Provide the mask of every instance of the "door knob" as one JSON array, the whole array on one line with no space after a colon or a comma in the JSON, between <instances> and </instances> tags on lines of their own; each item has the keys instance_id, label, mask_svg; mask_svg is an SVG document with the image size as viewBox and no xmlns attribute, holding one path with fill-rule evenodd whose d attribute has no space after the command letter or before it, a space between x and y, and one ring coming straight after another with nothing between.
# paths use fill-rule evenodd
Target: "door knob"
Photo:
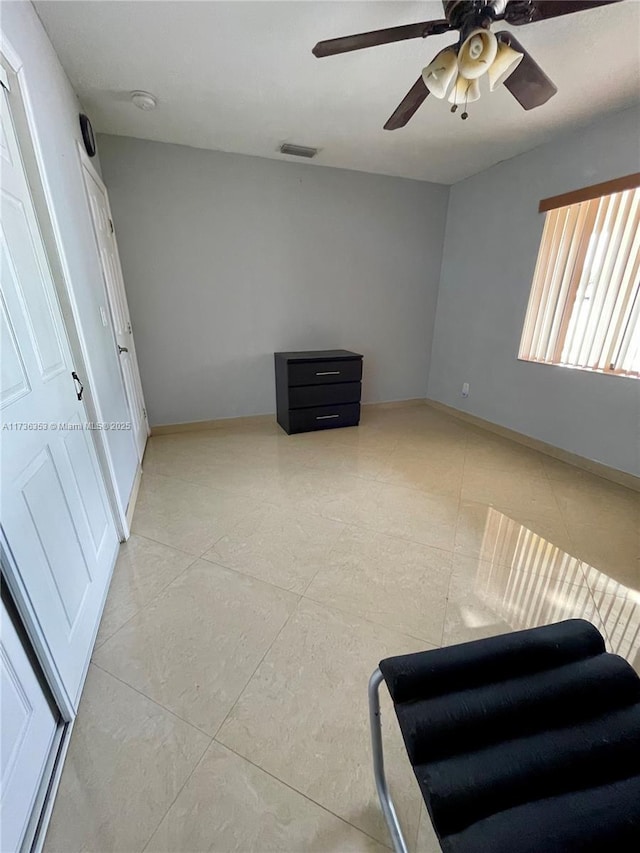
<instances>
[{"instance_id":1,"label":"door knob","mask_svg":"<svg viewBox=\"0 0 640 853\"><path fill-rule=\"evenodd\" d=\"M118 347L118 353L121 354L129 351L127 347L123 347L119 345L117 345Z\"/></svg>"}]
</instances>

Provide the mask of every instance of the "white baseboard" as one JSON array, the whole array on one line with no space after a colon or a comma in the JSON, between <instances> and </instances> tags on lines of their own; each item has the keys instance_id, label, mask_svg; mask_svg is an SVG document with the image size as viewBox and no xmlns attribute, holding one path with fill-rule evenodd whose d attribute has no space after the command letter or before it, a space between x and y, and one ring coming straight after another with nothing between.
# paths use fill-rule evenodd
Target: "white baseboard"
<instances>
[{"instance_id":1,"label":"white baseboard","mask_svg":"<svg viewBox=\"0 0 640 853\"><path fill-rule=\"evenodd\" d=\"M235 426L264 423L270 423L275 421L275 414L261 414L255 415L226 418L152 426L151 431L151 437L162 435L187 432L207 431L231 426Z\"/></svg>"},{"instance_id":2,"label":"white baseboard","mask_svg":"<svg viewBox=\"0 0 640 853\"><path fill-rule=\"evenodd\" d=\"M381 402L369 402L361 404L363 409L378 409L383 410L401 408L410 408L420 406L424 406L428 403L425 398L409 398L409 399Z\"/></svg>"},{"instance_id":3,"label":"white baseboard","mask_svg":"<svg viewBox=\"0 0 640 853\"><path fill-rule=\"evenodd\" d=\"M630 473L613 468L524 434L483 419L470 413L459 410L437 401L429 399L425 402L430 406L478 428L498 435L523 445L610 481L636 491L640 491L640 478Z\"/></svg>"},{"instance_id":4,"label":"white baseboard","mask_svg":"<svg viewBox=\"0 0 640 853\"><path fill-rule=\"evenodd\" d=\"M276 413L263 414L189 422L151 426L151 435L155 436L185 432L203 431L229 427L265 423L275 423ZM422 398L411 398L411 399L383 402L361 403L362 407L367 409L374 408L383 409L410 406L426 405L426 400Z\"/></svg>"}]
</instances>

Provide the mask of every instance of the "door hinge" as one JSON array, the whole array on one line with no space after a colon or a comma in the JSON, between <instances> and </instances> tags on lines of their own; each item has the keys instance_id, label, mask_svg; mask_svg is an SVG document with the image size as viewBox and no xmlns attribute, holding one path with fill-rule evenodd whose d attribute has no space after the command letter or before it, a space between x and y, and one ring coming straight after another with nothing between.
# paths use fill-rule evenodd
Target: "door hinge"
<instances>
[{"instance_id":1,"label":"door hinge","mask_svg":"<svg viewBox=\"0 0 640 853\"><path fill-rule=\"evenodd\" d=\"M146 420L147 418L147 413L146 408L143 407L143 414L145 418Z\"/></svg>"},{"instance_id":2,"label":"door hinge","mask_svg":"<svg viewBox=\"0 0 640 853\"><path fill-rule=\"evenodd\" d=\"M127 325L127 330L129 334L132 334L132 327L131 322L128 322Z\"/></svg>"},{"instance_id":3,"label":"door hinge","mask_svg":"<svg viewBox=\"0 0 640 853\"><path fill-rule=\"evenodd\" d=\"M114 232L114 228L112 220L109 218L110 231L112 235Z\"/></svg>"}]
</instances>

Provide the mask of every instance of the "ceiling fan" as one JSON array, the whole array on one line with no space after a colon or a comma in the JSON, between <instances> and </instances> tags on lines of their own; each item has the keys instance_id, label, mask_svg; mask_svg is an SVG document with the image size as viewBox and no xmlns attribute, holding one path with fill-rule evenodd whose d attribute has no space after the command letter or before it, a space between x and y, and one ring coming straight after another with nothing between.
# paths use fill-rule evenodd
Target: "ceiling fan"
<instances>
[{"instance_id":1,"label":"ceiling fan","mask_svg":"<svg viewBox=\"0 0 640 853\"><path fill-rule=\"evenodd\" d=\"M557 88L540 67L510 32L502 31L495 34L490 29L494 22L504 20L508 25L519 26L621 1L608 0L443 0L444 19L394 27L317 42L312 53L319 58L399 41L442 34L454 30L459 30L459 40L440 51L423 72L384 125L385 130L394 130L405 126L430 93L439 98L447 98L452 104L451 111L455 112L459 105L464 105L463 119L468 118L467 105L480 97L479 80L486 72L491 92L502 83L526 111L544 104L557 92Z\"/></svg>"}]
</instances>

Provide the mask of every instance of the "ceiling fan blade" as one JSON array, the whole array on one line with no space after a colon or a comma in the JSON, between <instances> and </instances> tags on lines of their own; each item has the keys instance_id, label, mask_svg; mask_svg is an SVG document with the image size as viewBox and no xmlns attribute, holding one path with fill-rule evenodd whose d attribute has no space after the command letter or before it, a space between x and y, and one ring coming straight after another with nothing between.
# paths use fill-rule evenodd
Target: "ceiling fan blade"
<instances>
[{"instance_id":1,"label":"ceiling fan blade","mask_svg":"<svg viewBox=\"0 0 640 853\"><path fill-rule=\"evenodd\" d=\"M621 0L532 0L528 2L524 0L510 0L505 10L504 19L507 23L517 26L548 19L619 2Z\"/></svg>"},{"instance_id":2,"label":"ceiling fan blade","mask_svg":"<svg viewBox=\"0 0 640 853\"><path fill-rule=\"evenodd\" d=\"M551 97L557 93L557 87L511 33L507 31L496 33L498 40L507 43L515 50L523 54L523 58L513 73L502 83L518 101L525 110L530 110L546 103Z\"/></svg>"},{"instance_id":3,"label":"ceiling fan blade","mask_svg":"<svg viewBox=\"0 0 640 853\"><path fill-rule=\"evenodd\" d=\"M422 76L420 76L391 116L384 125L384 130L394 130L405 126L430 93L423 80Z\"/></svg>"},{"instance_id":4,"label":"ceiling fan blade","mask_svg":"<svg viewBox=\"0 0 640 853\"><path fill-rule=\"evenodd\" d=\"M432 35L444 33L450 29L449 23L445 19L406 25L337 38L318 42L313 49L313 54L319 58L404 40L418 38L422 38Z\"/></svg>"}]
</instances>

